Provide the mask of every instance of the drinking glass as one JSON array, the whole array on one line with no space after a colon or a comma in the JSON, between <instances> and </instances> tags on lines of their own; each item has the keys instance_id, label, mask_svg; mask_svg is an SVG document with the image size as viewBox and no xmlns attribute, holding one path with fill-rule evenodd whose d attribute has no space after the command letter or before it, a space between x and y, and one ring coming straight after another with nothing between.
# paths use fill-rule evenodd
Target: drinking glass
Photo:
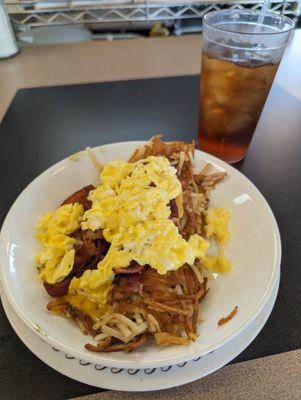
<instances>
[{"instance_id":1,"label":"drinking glass","mask_svg":"<svg viewBox=\"0 0 301 400\"><path fill-rule=\"evenodd\" d=\"M295 23L287 17L274 13L263 13L249 10L223 10L208 13L204 16L201 81L199 133L199 143L201 149L218 157L230 163L234 163L243 159L250 143L264 105L287 43Z\"/></svg>"}]
</instances>

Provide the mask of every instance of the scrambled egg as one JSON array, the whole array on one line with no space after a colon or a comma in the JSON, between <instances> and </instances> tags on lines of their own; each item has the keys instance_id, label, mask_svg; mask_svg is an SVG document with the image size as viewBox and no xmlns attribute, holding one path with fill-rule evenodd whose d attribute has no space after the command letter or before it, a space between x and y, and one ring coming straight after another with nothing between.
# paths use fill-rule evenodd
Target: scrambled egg
<instances>
[{"instance_id":1,"label":"scrambled egg","mask_svg":"<svg viewBox=\"0 0 301 400\"><path fill-rule=\"evenodd\" d=\"M200 235L194 235L187 241L179 234L178 229L169 217L171 213L169 205L170 200L180 195L182 191L181 185L176 176L176 171L165 157L156 157L152 156L134 163L129 163L122 161L115 161L106 165L101 174L101 185L90 193L89 198L92 202L92 208L84 213L82 228L94 230L102 228L104 237L111 245L106 257L98 265L97 270L87 271L79 278L73 278L69 288L69 293L79 293L103 304L114 276L113 267L126 268L133 259L142 265L150 265L161 274L165 274L169 271L178 269L186 263L192 264L196 258L203 259L207 251L209 245Z\"/></svg>"},{"instance_id":2,"label":"scrambled egg","mask_svg":"<svg viewBox=\"0 0 301 400\"><path fill-rule=\"evenodd\" d=\"M213 208L209 207L207 212L206 221L205 232L208 239L214 238L221 244L225 244L229 241L230 237L230 233L228 228L228 224L230 219L230 213L228 209L222 208Z\"/></svg>"},{"instance_id":3,"label":"scrambled egg","mask_svg":"<svg viewBox=\"0 0 301 400\"><path fill-rule=\"evenodd\" d=\"M230 211L224 208L214 208L210 207L207 211L205 229L206 237L210 239L214 238L218 244L225 244L229 241L230 237L230 233L228 228L228 224L230 219ZM214 272L221 273L227 272L231 269L231 265L229 261L225 256L219 255L215 256L211 255L212 256L207 256L202 260L202 264L205 268Z\"/></svg>"},{"instance_id":4,"label":"scrambled egg","mask_svg":"<svg viewBox=\"0 0 301 400\"><path fill-rule=\"evenodd\" d=\"M167 219L170 215L169 201L177 197L182 191L180 182L177 178L175 168L171 167L169 161L164 157L155 157L153 156L135 163L128 163L124 161L115 161L110 163L105 166L101 174L101 180L102 184L95 190L91 192L89 198L93 203L92 208L85 213L82 225L82 229L88 229L95 230L99 228L104 228L104 236L107 241L112 242L113 237L120 233L124 235L129 227L134 227L137 223L152 220Z\"/></svg>"},{"instance_id":5,"label":"scrambled egg","mask_svg":"<svg viewBox=\"0 0 301 400\"><path fill-rule=\"evenodd\" d=\"M39 276L42 280L52 284L62 281L69 273L73 267L75 253L73 246L76 240L69 236L80 227L80 223L84 213L83 207L77 203L64 205L53 212L45 214L40 220L37 226L36 236L44 248L36 257L36 261L40 270Z\"/></svg>"}]
</instances>

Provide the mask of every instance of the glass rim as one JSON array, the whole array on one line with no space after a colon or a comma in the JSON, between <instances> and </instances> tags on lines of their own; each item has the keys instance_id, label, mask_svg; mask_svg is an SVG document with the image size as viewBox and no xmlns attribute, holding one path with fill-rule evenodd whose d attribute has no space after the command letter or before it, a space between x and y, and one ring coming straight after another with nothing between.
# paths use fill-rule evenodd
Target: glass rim
<instances>
[{"instance_id":1,"label":"glass rim","mask_svg":"<svg viewBox=\"0 0 301 400\"><path fill-rule=\"evenodd\" d=\"M205 14L204 19L205 24L221 32L236 33L242 35L254 35L258 36L269 35L269 36L283 34L292 31L295 26L295 22L290 18L286 16L277 13L271 12L266 12L266 16L276 17L283 20L287 21L290 26L282 31L272 32L243 32L233 29L221 28L209 22L208 21L208 16L211 16L215 14L231 14L235 13L246 14L251 14L259 16L261 15L261 11L245 10L227 10L219 10L211 11Z\"/></svg>"}]
</instances>

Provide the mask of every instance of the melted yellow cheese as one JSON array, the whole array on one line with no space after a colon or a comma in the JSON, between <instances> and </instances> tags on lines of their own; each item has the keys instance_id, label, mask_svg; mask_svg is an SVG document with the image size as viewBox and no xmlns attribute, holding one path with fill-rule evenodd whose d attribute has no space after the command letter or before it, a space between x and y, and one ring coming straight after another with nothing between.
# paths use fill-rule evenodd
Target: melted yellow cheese
<instances>
[{"instance_id":1,"label":"melted yellow cheese","mask_svg":"<svg viewBox=\"0 0 301 400\"><path fill-rule=\"evenodd\" d=\"M74 307L75 307L83 312L93 318L99 318L111 310L111 306L103 304L99 304L96 302L92 301L85 296L83 296L79 294L72 294L68 294L63 297L67 301Z\"/></svg>"},{"instance_id":2,"label":"melted yellow cheese","mask_svg":"<svg viewBox=\"0 0 301 400\"><path fill-rule=\"evenodd\" d=\"M86 270L83 275L79 278L74 277L71 282L69 286L68 293L71 294L83 296L89 298L91 301L96 303L100 306L104 306L107 302L108 298L111 288L111 282L114 275L111 273L109 277L105 276L106 279L104 279L104 275L98 270Z\"/></svg>"}]
</instances>

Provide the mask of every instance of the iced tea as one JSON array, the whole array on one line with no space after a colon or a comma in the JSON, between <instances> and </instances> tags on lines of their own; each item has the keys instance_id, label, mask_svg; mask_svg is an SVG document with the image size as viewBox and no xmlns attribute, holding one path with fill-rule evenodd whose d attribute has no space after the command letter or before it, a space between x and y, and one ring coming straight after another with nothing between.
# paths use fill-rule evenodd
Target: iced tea
<instances>
[{"instance_id":1,"label":"iced tea","mask_svg":"<svg viewBox=\"0 0 301 400\"><path fill-rule=\"evenodd\" d=\"M263 13L250 10L222 10L208 13L204 16L201 81L199 136L199 143L201 149L231 163L237 162L244 158L246 151L251 140L290 35L295 23L286 17L275 13Z\"/></svg>"},{"instance_id":2,"label":"iced tea","mask_svg":"<svg viewBox=\"0 0 301 400\"><path fill-rule=\"evenodd\" d=\"M278 67L279 63L271 64L265 64L259 61L235 63L210 57L209 55L203 53L202 60L201 89L200 116L200 146L206 151L229 162L236 162L243 158L250 142Z\"/></svg>"}]
</instances>

